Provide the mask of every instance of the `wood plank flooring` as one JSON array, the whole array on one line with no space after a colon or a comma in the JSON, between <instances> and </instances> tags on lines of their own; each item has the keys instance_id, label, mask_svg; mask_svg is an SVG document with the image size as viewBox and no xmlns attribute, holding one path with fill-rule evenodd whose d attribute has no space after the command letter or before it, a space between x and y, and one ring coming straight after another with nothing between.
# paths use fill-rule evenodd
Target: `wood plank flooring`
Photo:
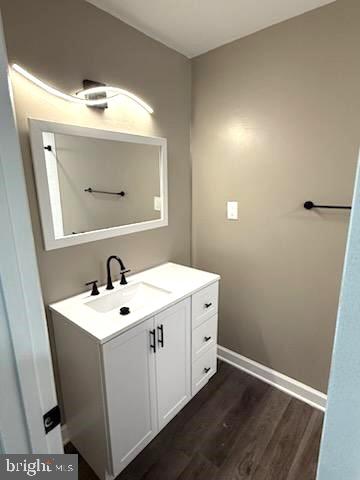
<instances>
[{"instance_id":1,"label":"wood plank flooring","mask_svg":"<svg viewBox=\"0 0 360 480\"><path fill-rule=\"evenodd\" d=\"M118 476L116 480L315 480L317 461L323 417L322 413L225 363L220 362L218 372L209 383L165 428L125 470ZM79 480L96 480L97 478L85 461L79 455ZM77 451L69 443L65 449L69 454Z\"/></svg>"}]
</instances>

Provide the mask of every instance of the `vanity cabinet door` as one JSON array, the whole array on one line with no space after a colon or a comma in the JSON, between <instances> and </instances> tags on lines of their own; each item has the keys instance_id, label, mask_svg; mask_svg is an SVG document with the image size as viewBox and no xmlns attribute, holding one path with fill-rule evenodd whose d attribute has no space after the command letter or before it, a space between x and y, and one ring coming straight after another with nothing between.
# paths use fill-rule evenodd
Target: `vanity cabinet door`
<instances>
[{"instance_id":1,"label":"vanity cabinet door","mask_svg":"<svg viewBox=\"0 0 360 480\"><path fill-rule=\"evenodd\" d=\"M155 436L158 430L157 423L155 380L155 356L154 349L150 346L156 342L153 317L105 344L103 348L104 371L108 413L108 427L113 468L113 474L117 475Z\"/></svg>"},{"instance_id":2,"label":"vanity cabinet door","mask_svg":"<svg viewBox=\"0 0 360 480\"><path fill-rule=\"evenodd\" d=\"M189 298L171 307L155 317L157 336L156 368L159 429L163 428L181 409L189 400L191 396L191 380L190 376L191 354L191 333L190 300Z\"/></svg>"}]
</instances>

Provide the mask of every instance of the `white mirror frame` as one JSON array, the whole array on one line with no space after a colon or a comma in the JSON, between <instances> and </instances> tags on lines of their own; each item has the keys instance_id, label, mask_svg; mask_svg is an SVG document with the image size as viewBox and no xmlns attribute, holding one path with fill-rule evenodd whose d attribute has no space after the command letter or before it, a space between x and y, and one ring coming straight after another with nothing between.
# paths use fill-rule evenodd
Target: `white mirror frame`
<instances>
[{"instance_id":1,"label":"white mirror frame","mask_svg":"<svg viewBox=\"0 0 360 480\"><path fill-rule=\"evenodd\" d=\"M168 226L168 197L167 174L167 139L159 137L143 136L120 132L45 121L34 119L29 119L29 124L32 153L43 234L45 249L49 250L66 247L127 234ZM56 180L58 171L54 171L55 181L50 191L46 164L48 152L44 148L43 136L45 132L87 137L107 140L120 141L139 144L160 146L160 195L162 199L161 219L154 220L80 233L69 236L57 237L55 233L57 226L54 222L54 209L62 223L62 218L59 197L59 186Z\"/></svg>"}]
</instances>

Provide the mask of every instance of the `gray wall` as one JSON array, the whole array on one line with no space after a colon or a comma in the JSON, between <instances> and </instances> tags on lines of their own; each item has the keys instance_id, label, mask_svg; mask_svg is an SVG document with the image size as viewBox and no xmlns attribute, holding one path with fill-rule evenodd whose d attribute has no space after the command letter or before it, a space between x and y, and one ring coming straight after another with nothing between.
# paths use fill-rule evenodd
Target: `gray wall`
<instances>
[{"instance_id":1,"label":"gray wall","mask_svg":"<svg viewBox=\"0 0 360 480\"><path fill-rule=\"evenodd\" d=\"M188 264L190 260L191 174L189 147L190 100L191 80L190 62L183 56L155 41L113 17L82 0L0 0L0 6L3 16L9 61L18 63L45 81L66 92L75 92L80 90L84 77L128 89L142 98L155 109L152 117L132 102L124 100L120 105L111 107L103 112L66 102L49 95L14 73L13 80L17 118L21 142L44 300L46 304L84 290L84 283L95 278L105 281L105 259L111 254L119 254L129 268L135 271L170 260ZM47 252L43 247L30 150L27 121L28 117L92 127L112 129L137 134L166 137L168 141L169 207L169 227L144 232Z\"/></svg>"},{"instance_id":2,"label":"gray wall","mask_svg":"<svg viewBox=\"0 0 360 480\"><path fill-rule=\"evenodd\" d=\"M360 142L360 2L356 0L339 0L333 4L298 17L222 47L196 58L193 62L193 113L192 136L193 178L193 259L196 266L221 273L222 278L219 335L220 344L321 390L326 391L349 216L347 212L307 212L301 206L306 199L322 203L351 204L357 155ZM227 221L225 217L227 200L239 200L239 222Z\"/></svg>"}]
</instances>

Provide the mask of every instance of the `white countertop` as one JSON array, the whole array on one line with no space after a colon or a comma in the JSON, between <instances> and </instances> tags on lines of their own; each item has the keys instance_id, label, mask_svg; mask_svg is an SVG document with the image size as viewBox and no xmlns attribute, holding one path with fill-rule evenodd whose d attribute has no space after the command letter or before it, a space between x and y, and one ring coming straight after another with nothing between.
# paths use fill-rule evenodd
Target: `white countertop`
<instances>
[{"instance_id":1,"label":"white countertop","mask_svg":"<svg viewBox=\"0 0 360 480\"><path fill-rule=\"evenodd\" d=\"M114 290L106 291L105 286L99 287L100 295L96 297L91 297L90 291L75 296L50 305L51 310L58 313L95 339L98 343L104 343L146 319L151 317L172 305L220 279L219 275L172 263L166 263L157 267L127 277L128 285L144 282L159 288L169 291L170 293L156 302L125 316L120 316L118 308L107 313L98 313L84 303L92 298L98 298L115 292L127 286L119 285L119 281L114 281ZM54 321L64 321L60 318L55 318Z\"/></svg>"}]
</instances>

